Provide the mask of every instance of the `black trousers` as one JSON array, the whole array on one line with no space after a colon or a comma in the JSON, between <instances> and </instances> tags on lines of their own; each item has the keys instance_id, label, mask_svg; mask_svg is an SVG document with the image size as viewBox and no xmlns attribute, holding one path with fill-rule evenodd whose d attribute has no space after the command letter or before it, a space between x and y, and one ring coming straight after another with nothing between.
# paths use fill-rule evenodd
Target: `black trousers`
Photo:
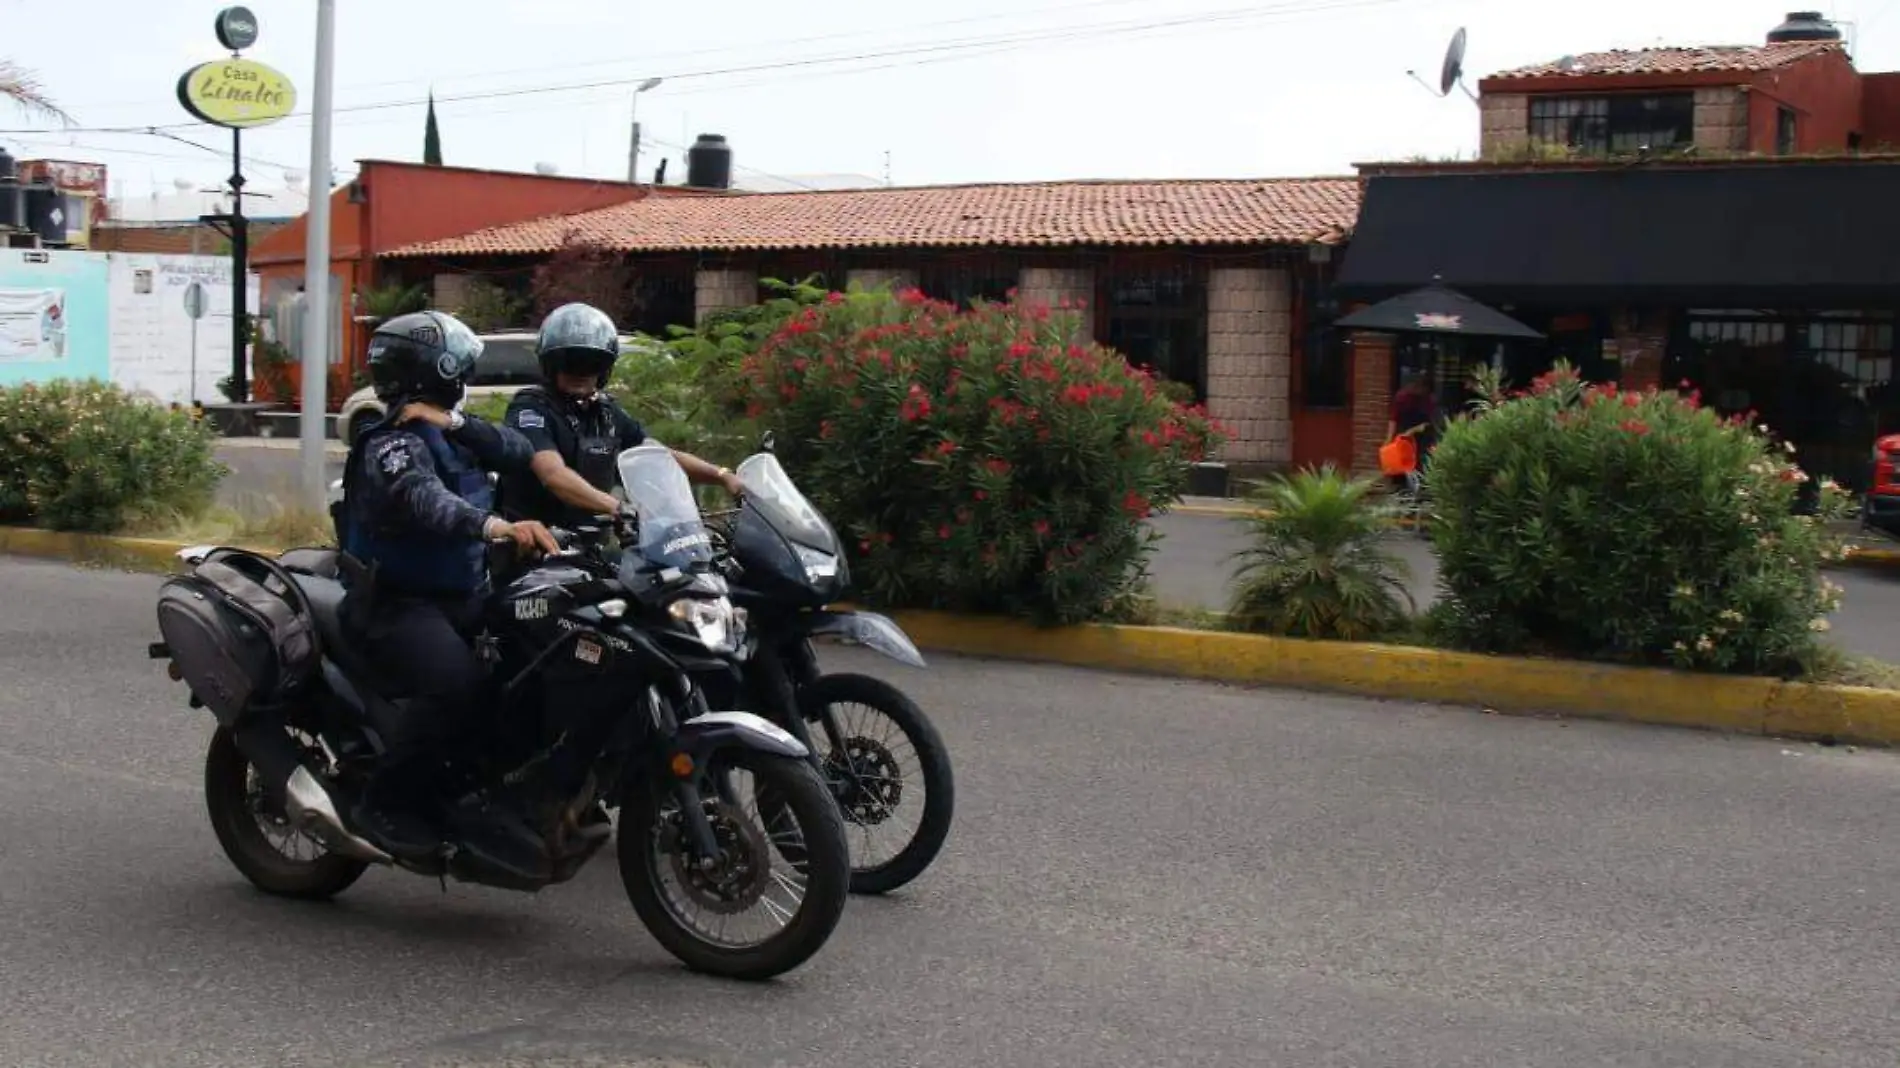
<instances>
[{"instance_id":1,"label":"black trousers","mask_svg":"<svg viewBox=\"0 0 1900 1068\"><path fill-rule=\"evenodd\" d=\"M413 777L418 760L445 756L470 716L480 715L486 700L485 672L472 644L484 598L432 598L409 596L385 590L378 593L363 627L363 649L377 669L402 688L404 712L394 737L386 740L389 751L386 767L393 772L400 766Z\"/></svg>"}]
</instances>

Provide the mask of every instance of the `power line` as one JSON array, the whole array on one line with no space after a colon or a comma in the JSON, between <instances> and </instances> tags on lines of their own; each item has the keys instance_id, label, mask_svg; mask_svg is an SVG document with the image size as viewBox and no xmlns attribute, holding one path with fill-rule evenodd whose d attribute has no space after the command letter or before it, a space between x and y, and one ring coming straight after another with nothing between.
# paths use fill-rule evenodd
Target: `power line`
<instances>
[{"instance_id":1,"label":"power line","mask_svg":"<svg viewBox=\"0 0 1900 1068\"><path fill-rule=\"evenodd\" d=\"M1319 12L1390 5L1407 0L1334 0L1315 4L1284 1L1276 3L1148 21L998 35L864 53L800 58L660 75L670 81L721 77L736 74L796 69L860 61L978 50L993 52L1046 43L1100 38L1159 30ZM628 86L643 78L617 78L557 85L519 87L435 97L436 105ZM356 113L425 105L428 98L384 101L336 107L336 113ZM76 127L71 132L148 132L199 127L208 124L192 121L141 127ZM46 133L63 132L46 129L0 130L0 134ZM309 112L296 112L286 118L307 120Z\"/></svg>"}]
</instances>

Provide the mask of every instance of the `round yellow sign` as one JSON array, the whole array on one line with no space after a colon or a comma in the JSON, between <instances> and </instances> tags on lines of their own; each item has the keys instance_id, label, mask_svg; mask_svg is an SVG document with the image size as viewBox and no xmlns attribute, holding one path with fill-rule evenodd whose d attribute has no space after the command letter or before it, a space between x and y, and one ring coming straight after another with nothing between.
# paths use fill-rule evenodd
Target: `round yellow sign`
<instances>
[{"instance_id":1,"label":"round yellow sign","mask_svg":"<svg viewBox=\"0 0 1900 1068\"><path fill-rule=\"evenodd\" d=\"M297 94L288 77L267 65L250 59L231 58L204 63L190 69L178 80L177 97L185 110L202 121L231 128L245 128L267 125L282 119L294 111Z\"/></svg>"}]
</instances>

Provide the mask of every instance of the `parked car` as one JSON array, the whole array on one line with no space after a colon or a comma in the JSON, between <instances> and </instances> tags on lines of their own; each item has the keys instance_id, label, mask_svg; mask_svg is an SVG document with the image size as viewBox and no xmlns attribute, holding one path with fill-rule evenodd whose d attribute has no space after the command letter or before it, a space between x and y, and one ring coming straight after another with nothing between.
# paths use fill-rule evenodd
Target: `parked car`
<instances>
[{"instance_id":1,"label":"parked car","mask_svg":"<svg viewBox=\"0 0 1900 1068\"><path fill-rule=\"evenodd\" d=\"M484 347L467 389L467 402L473 402L488 397L510 398L519 388L540 381L540 369L535 354L536 334L531 332L507 332L479 335ZM384 407L368 387L355 391L345 402L338 414L339 436L345 444L352 444L359 434L384 417ZM623 355L639 352L671 356L665 346L643 338L623 335L621 342Z\"/></svg>"},{"instance_id":2,"label":"parked car","mask_svg":"<svg viewBox=\"0 0 1900 1068\"><path fill-rule=\"evenodd\" d=\"M1868 489L1862 500L1861 517L1863 527L1873 529L1900 538L1900 469L1900 435L1886 435L1877 439L1873 448L1871 476Z\"/></svg>"}]
</instances>

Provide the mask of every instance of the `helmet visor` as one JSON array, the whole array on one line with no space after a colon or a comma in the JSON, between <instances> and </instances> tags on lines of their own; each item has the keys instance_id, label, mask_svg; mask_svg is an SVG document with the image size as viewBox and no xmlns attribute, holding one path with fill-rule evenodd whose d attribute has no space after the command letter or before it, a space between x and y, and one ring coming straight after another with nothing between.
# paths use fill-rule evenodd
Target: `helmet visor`
<instances>
[{"instance_id":1,"label":"helmet visor","mask_svg":"<svg viewBox=\"0 0 1900 1068\"><path fill-rule=\"evenodd\" d=\"M472 373L484 347L484 343L459 319L438 315L437 319L442 331L436 369L441 378L448 381L464 380Z\"/></svg>"}]
</instances>

